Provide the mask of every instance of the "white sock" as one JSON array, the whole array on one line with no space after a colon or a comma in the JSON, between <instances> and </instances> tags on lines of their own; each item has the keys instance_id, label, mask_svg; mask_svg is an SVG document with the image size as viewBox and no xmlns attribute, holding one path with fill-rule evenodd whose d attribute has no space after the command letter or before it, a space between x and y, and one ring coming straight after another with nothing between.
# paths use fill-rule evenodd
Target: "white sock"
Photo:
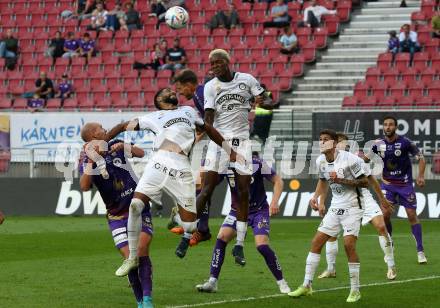
<instances>
[{"instance_id":1,"label":"white sock","mask_svg":"<svg viewBox=\"0 0 440 308\"><path fill-rule=\"evenodd\" d=\"M174 217L174 222L176 223L180 226L182 225L182 221L178 212Z\"/></svg>"},{"instance_id":2,"label":"white sock","mask_svg":"<svg viewBox=\"0 0 440 308\"><path fill-rule=\"evenodd\" d=\"M315 273L320 261L320 254L309 252L308 256L306 260L305 276L303 286L306 287L310 287L312 283Z\"/></svg>"},{"instance_id":3,"label":"white sock","mask_svg":"<svg viewBox=\"0 0 440 308\"><path fill-rule=\"evenodd\" d=\"M360 263L351 263L349 262L348 264L350 277L351 291L359 291L360 281L359 283L360 269Z\"/></svg>"},{"instance_id":4,"label":"white sock","mask_svg":"<svg viewBox=\"0 0 440 308\"><path fill-rule=\"evenodd\" d=\"M237 221L236 224L237 234L236 241L237 241L236 245L243 246L247 230L247 222Z\"/></svg>"},{"instance_id":5,"label":"white sock","mask_svg":"<svg viewBox=\"0 0 440 308\"><path fill-rule=\"evenodd\" d=\"M210 284L211 283L216 283L217 282L217 278L211 277L209 279Z\"/></svg>"},{"instance_id":6,"label":"white sock","mask_svg":"<svg viewBox=\"0 0 440 308\"><path fill-rule=\"evenodd\" d=\"M389 268L394 267L395 265L393 249L391 238L388 233L388 237L383 236L379 236L379 242L381 247L383 251L385 256L385 260Z\"/></svg>"},{"instance_id":7,"label":"white sock","mask_svg":"<svg viewBox=\"0 0 440 308\"><path fill-rule=\"evenodd\" d=\"M335 272L335 267L336 259L338 252L338 242L337 240L333 242L327 241L326 244L326 252L327 270L330 272Z\"/></svg>"},{"instance_id":8,"label":"white sock","mask_svg":"<svg viewBox=\"0 0 440 308\"><path fill-rule=\"evenodd\" d=\"M191 238L192 234L195 230L197 228L197 224L196 221L191 222L187 222L181 221L181 226L183 227L184 231L183 237L189 239Z\"/></svg>"},{"instance_id":9,"label":"white sock","mask_svg":"<svg viewBox=\"0 0 440 308\"><path fill-rule=\"evenodd\" d=\"M285 280L286 279L280 279L282 280L278 280L277 283L279 285L287 283Z\"/></svg>"},{"instance_id":10,"label":"white sock","mask_svg":"<svg viewBox=\"0 0 440 308\"><path fill-rule=\"evenodd\" d=\"M130 205L129 210L129 214L127 226L128 241L129 247L129 259L133 259L137 258L137 252L140 230L141 232L141 223L142 225L141 213L145 206L142 200L135 198L133 198Z\"/></svg>"}]
</instances>

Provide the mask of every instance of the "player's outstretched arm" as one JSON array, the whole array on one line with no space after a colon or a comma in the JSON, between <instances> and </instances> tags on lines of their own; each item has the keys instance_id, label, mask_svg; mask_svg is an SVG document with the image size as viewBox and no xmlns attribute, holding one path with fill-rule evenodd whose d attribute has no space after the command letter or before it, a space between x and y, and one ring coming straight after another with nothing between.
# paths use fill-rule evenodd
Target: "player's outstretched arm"
<instances>
[{"instance_id":1,"label":"player's outstretched arm","mask_svg":"<svg viewBox=\"0 0 440 308\"><path fill-rule=\"evenodd\" d=\"M84 173L81 175L80 180L80 189L83 191L87 191L91 189L92 185L93 177L92 179L93 162L88 162L84 167Z\"/></svg>"},{"instance_id":2,"label":"player's outstretched arm","mask_svg":"<svg viewBox=\"0 0 440 308\"><path fill-rule=\"evenodd\" d=\"M109 141L117 136L121 133L127 131L135 131L140 130L139 126L139 122L137 118L133 120L129 121L118 124L108 131L105 138L105 141Z\"/></svg>"},{"instance_id":3,"label":"player's outstretched arm","mask_svg":"<svg viewBox=\"0 0 440 308\"><path fill-rule=\"evenodd\" d=\"M369 185L372 187L379 201L380 207L384 210L390 211L392 212L394 208L393 207L393 206L385 197L380 186L380 184L376 178L372 175L369 175L368 178Z\"/></svg>"},{"instance_id":4,"label":"player's outstretched arm","mask_svg":"<svg viewBox=\"0 0 440 308\"><path fill-rule=\"evenodd\" d=\"M280 176L276 174L271 179L271 181L274 187L272 200L270 206L270 215L274 215L278 214L279 210L279 202L281 195L283 191L284 183L281 177L282 176Z\"/></svg>"},{"instance_id":5,"label":"player's outstretched arm","mask_svg":"<svg viewBox=\"0 0 440 308\"><path fill-rule=\"evenodd\" d=\"M353 180L350 180L342 178L338 178L335 172L334 177L331 174L331 178L335 183L349 186L363 188L367 188L369 184L368 179L364 174Z\"/></svg>"},{"instance_id":6,"label":"player's outstretched arm","mask_svg":"<svg viewBox=\"0 0 440 308\"><path fill-rule=\"evenodd\" d=\"M129 143L120 142L113 144L110 149L110 153L116 152L121 150L125 151L125 147L129 147L131 155L130 157L134 157L141 158L145 156L144 150Z\"/></svg>"}]
</instances>

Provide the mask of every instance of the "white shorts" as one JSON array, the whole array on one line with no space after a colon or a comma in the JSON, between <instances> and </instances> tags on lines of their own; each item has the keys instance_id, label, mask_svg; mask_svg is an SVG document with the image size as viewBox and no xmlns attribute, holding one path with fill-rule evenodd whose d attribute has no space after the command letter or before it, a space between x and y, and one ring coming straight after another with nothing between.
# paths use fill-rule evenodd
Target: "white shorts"
<instances>
[{"instance_id":1,"label":"white shorts","mask_svg":"<svg viewBox=\"0 0 440 308\"><path fill-rule=\"evenodd\" d=\"M352 235L358 237L360 229L362 216L363 216L364 209L354 208L355 207L347 209L331 208L330 207L327 213L324 217L318 229L321 232L333 237L337 237L340 232L342 227L343 232L343 236Z\"/></svg>"},{"instance_id":2,"label":"white shorts","mask_svg":"<svg viewBox=\"0 0 440 308\"><path fill-rule=\"evenodd\" d=\"M208 146L205 162L205 171L212 171L216 172L220 174L227 174L228 169L230 166L230 161L229 154L219 146L215 142L211 141ZM228 144L232 147L232 149L242 156L245 160L245 165L237 162L233 164L233 165L238 173L244 175L253 175L252 154L252 144L251 140L245 139L231 139L227 140Z\"/></svg>"},{"instance_id":3,"label":"white shorts","mask_svg":"<svg viewBox=\"0 0 440 308\"><path fill-rule=\"evenodd\" d=\"M365 208L364 213L362 219L362 226L366 225L375 217L383 215L381 209L377 203L373 198L367 198L369 199L365 199Z\"/></svg>"},{"instance_id":4,"label":"white shorts","mask_svg":"<svg viewBox=\"0 0 440 308\"><path fill-rule=\"evenodd\" d=\"M191 168L190 162L188 157L181 154L159 150L150 160L145 167L144 172L137 185L136 191L145 195L151 199L155 203L161 203L162 193L164 190L175 202L188 212L196 213L196 192L195 183Z\"/></svg>"}]
</instances>

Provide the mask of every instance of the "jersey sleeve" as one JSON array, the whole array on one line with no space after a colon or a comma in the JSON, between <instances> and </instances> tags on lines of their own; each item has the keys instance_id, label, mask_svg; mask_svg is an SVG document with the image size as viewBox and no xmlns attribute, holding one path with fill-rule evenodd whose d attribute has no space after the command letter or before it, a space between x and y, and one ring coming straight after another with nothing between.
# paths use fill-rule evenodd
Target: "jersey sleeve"
<instances>
[{"instance_id":1,"label":"jersey sleeve","mask_svg":"<svg viewBox=\"0 0 440 308\"><path fill-rule=\"evenodd\" d=\"M205 85L204 90L204 109L214 109L215 111L215 91L212 85L212 82L209 82Z\"/></svg>"},{"instance_id":2,"label":"jersey sleeve","mask_svg":"<svg viewBox=\"0 0 440 308\"><path fill-rule=\"evenodd\" d=\"M323 171L321 167L321 164L322 160L320 155L316 160L316 165L318 169L318 177L323 180L325 180L326 179Z\"/></svg>"},{"instance_id":3,"label":"jersey sleeve","mask_svg":"<svg viewBox=\"0 0 440 308\"><path fill-rule=\"evenodd\" d=\"M251 75L247 75L249 76L249 82L250 90L253 96L257 96L262 94L265 90L261 87L260 83Z\"/></svg>"},{"instance_id":4,"label":"jersey sleeve","mask_svg":"<svg viewBox=\"0 0 440 308\"><path fill-rule=\"evenodd\" d=\"M371 175L371 169L369 164L362 161L362 167L364 171L365 176L367 176L367 177Z\"/></svg>"},{"instance_id":5,"label":"jersey sleeve","mask_svg":"<svg viewBox=\"0 0 440 308\"><path fill-rule=\"evenodd\" d=\"M199 113L193 108L188 106L184 108L189 112L191 119L195 125L199 126L203 126L204 124L204 120L200 117Z\"/></svg>"},{"instance_id":6,"label":"jersey sleeve","mask_svg":"<svg viewBox=\"0 0 440 308\"><path fill-rule=\"evenodd\" d=\"M354 155L350 155L348 161L349 166L348 167L354 178L357 178L363 175L365 175L365 171L363 167L364 164L362 159Z\"/></svg>"},{"instance_id":7,"label":"jersey sleeve","mask_svg":"<svg viewBox=\"0 0 440 308\"><path fill-rule=\"evenodd\" d=\"M142 130L153 130L154 126L154 120L152 115L151 113L146 115L138 117L137 119L139 124L139 128Z\"/></svg>"},{"instance_id":8,"label":"jersey sleeve","mask_svg":"<svg viewBox=\"0 0 440 308\"><path fill-rule=\"evenodd\" d=\"M421 152L416 143L411 140L407 138L406 139L408 146L408 152L412 155L414 156L418 156L422 153Z\"/></svg>"}]
</instances>

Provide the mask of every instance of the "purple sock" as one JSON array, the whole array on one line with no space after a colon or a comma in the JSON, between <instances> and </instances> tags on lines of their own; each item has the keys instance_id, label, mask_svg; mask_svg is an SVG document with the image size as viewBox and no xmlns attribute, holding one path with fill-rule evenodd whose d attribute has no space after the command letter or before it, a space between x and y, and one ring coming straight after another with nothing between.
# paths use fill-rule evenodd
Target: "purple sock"
<instances>
[{"instance_id":1,"label":"purple sock","mask_svg":"<svg viewBox=\"0 0 440 308\"><path fill-rule=\"evenodd\" d=\"M218 279L224 259L225 255L225 250L227 243L221 240L222 239L217 239L215 247L213 251L211 266L210 275L215 278Z\"/></svg>"},{"instance_id":2,"label":"purple sock","mask_svg":"<svg viewBox=\"0 0 440 308\"><path fill-rule=\"evenodd\" d=\"M151 296L152 290L152 265L149 256L145 256L143 257L139 257L139 276L142 287L143 296Z\"/></svg>"},{"instance_id":3,"label":"purple sock","mask_svg":"<svg viewBox=\"0 0 440 308\"><path fill-rule=\"evenodd\" d=\"M209 223L208 225L209 219L209 208L211 204L211 203L210 199L205 206L205 208L200 217L197 228L201 233L204 233L209 232Z\"/></svg>"},{"instance_id":4,"label":"purple sock","mask_svg":"<svg viewBox=\"0 0 440 308\"><path fill-rule=\"evenodd\" d=\"M282 280L283 278L282 270L277 258L277 257L273 250L267 245L261 245L257 247L257 249L264 258L267 265L270 270L277 281Z\"/></svg>"},{"instance_id":5,"label":"purple sock","mask_svg":"<svg viewBox=\"0 0 440 308\"><path fill-rule=\"evenodd\" d=\"M417 252L424 251L422 237L422 228L420 223L411 225L412 233L416 241L417 247Z\"/></svg>"},{"instance_id":6,"label":"purple sock","mask_svg":"<svg viewBox=\"0 0 440 308\"><path fill-rule=\"evenodd\" d=\"M138 269L133 269L135 270L130 271L128 275L128 277L129 281L134 293L137 302L142 302L143 298L143 292L141 283L139 277L138 273Z\"/></svg>"},{"instance_id":7,"label":"purple sock","mask_svg":"<svg viewBox=\"0 0 440 308\"><path fill-rule=\"evenodd\" d=\"M385 222L386 226L386 228L387 230L390 235L391 236L392 236L392 232L393 228L392 230L392 225L391 221L387 221L389 222Z\"/></svg>"}]
</instances>

